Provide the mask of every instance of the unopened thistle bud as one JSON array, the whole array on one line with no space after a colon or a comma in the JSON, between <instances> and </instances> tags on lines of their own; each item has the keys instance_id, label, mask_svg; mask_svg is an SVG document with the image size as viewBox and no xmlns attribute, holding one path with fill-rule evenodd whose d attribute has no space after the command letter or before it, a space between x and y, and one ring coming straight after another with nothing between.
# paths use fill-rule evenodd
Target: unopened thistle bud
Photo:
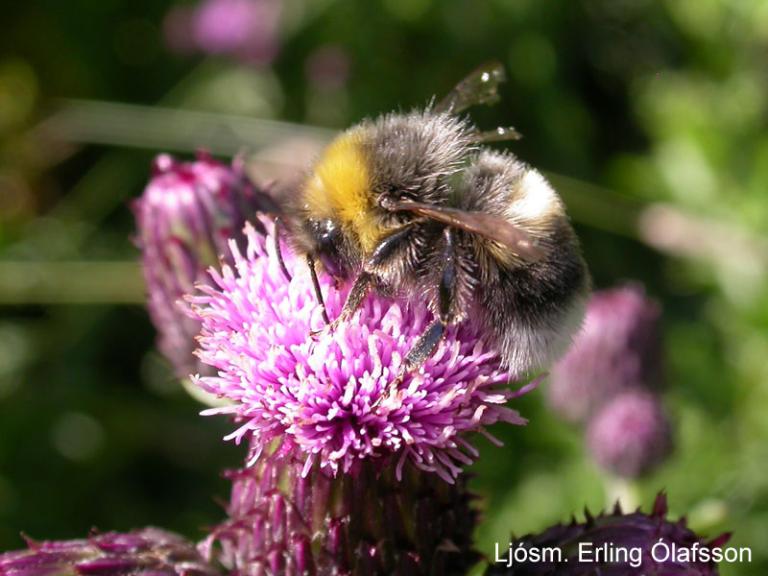
<instances>
[{"instance_id":1,"label":"unopened thistle bud","mask_svg":"<svg viewBox=\"0 0 768 576\"><path fill-rule=\"evenodd\" d=\"M725 534L707 542L688 529L685 518L673 522L667 519L667 502L664 493L657 497L651 514L639 512L624 514L618 503L611 514L604 513L594 518L587 511L585 521L581 524L574 519L570 524L558 524L537 535L529 535L511 541L508 548L486 572L487 576L712 576L718 575L717 561L723 558L722 548L731 535Z\"/></svg>"},{"instance_id":2,"label":"unopened thistle bud","mask_svg":"<svg viewBox=\"0 0 768 576\"><path fill-rule=\"evenodd\" d=\"M649 473L666 459L672 449L671 426L660 399L657 395L643 391L631 390L616 396L604 405L591 419L587 429L587 444L594 459L601 467L615 475L628 478L634 478Z\"/></svg>"},{"instance_id":3,"label":"unopened thistle bud","mask_svg":"<svg viewBox=\"0 0 768 576\"><path fill-rule=\"evenodd\" d=\"M194 162L180 162L168 155L157 156L154 165L154 173L141 198L134 203L134 211L138 228L137 241L142 252L143 271L148 292L148 305L151 318L159 334L158 347L171 362L178 377L185 378L199 370L193 354L195 343L194 338L199 331L199 322L186 316L177 303L183 295L193 291L196 283L211 281L206 268L218 264L220 257L229 255L227 243L231 237L242 244L242 229L245 221L253 218L257 210L270 209L269 198L249 183L238 160L229 167L201 153Z\"/></svg>"},{"instance_id":4,"label":"unopened thistle bud","mask_svg":"<svg viewBox=\"0 0 768 576\"><path fill-rule=\"evenodd\" d=\"M86 539L63 541L39 541L28 540L28 549L0 554L0 573L4 576L112 576L121 575L142 576L219 576L219 572L204 561L193 545L178 535L155 528L147 528L127 533L113 533L95 534Z\"/></svg>"},{"instance_id":5,"label":"unopened thistle bud","mask_svg":"<svg viewBox=\"0 0 768 576\"><path fill-rule=\"evenodd\" d=\"M583 422L604 403L620 392L630 389L658 390L663 384L663 365L659 305L647 298L641 286L631 284L622 287L595 292L589 302L583 326L565 356L553 367L548 388L548 400L553 409L565 419L574 422Z\"/></svg>"}]
</instances>

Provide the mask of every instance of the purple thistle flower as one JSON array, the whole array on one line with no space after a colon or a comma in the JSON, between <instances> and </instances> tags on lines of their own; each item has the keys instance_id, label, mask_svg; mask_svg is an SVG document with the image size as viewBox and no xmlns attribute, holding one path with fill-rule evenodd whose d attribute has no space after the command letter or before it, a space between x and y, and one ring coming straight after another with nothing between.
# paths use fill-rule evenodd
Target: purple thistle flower
<instances>
[{"instance_id":1,"label":"purple thistle flower","mask_svg":"<svg viewBox=\"0 0 768 576\"><path fill-rule=\"evenodd\" d=\"M633 478L643 475L651 471L665 460L672 448L670 423L658 396L642 391L630 390L615 397L604 405L592 418L587 429L587 443L593 457L600 466L618 476Z\"/></svg>"},{"instance_id":2,"label":"purple thistle flower","mask_svg":"<svg viewBox=\"0 0 768 576\"><path fill-rule=\"evenodd\" d=\"M198 51L209 54L225 54L233 56L249 64L262 65L270 63L278 53L280 20L283 6L279 0L204 0L195 6L175 6L167 13L163 25L167 45L176 52L187 53Z\"/></svg>"},{"instance_id":3,"label":"purple thistle flower","mask_svg":"<svg viewBox=\"0 0 768 576\"><path fill-rule=\"evenodd\" d=\"M154 163L154 173L141 198L136 201L133 207L138 229L137 242L142 252L143 271L148 291L148 303L150 316L159 334L158 347L172 363L179 378L184 378L200 369L193 355L195 335L199 332L199 323L185 315L176 302L186 293L191 292L196 283L211 282L206 268L217 263L220 256L228 254L228 239L234 236L242 242L241 230L246 220L269 206L267 196L248 182L239 161L229 167L200 152L195 162L179 162L165 154L157 157Z\"/></svg>"},{"instance_id":4,"label":"purple thistle flower","mask_svg":"<svg viewBox=\"0 0 768 576\"><path fill-rule=\"evenodd\" d=\"M660 321L661 312L658 305L647 298L642 287L633 283L621 287L595 292L589 302L583 326L565 356L553 367L548 388L548 400L553 409L567 421L582 422L605 402L626 389L660 389L663 384L663 370Z\"/></svg>"},{"instance_id":5,"label":"purple thistle flower","mask_svg":"<svg viewBox=\"0 0 768 576\"><path fill-rule=\"evenodd\" d=\"M306 574L351 574L365 576L392 574L427 574L462 575L481 558L473 549L472 536L477 515L472 505L474 497L466 491L462 478L450 485L435 476L407 464L401 479L396 479L392 467L381 469L371 461L357 467L354 474L334 477L316 466L304 475L304 462L291 455L261 458L253 467L231 472L232 488L227 520L212 530L210 535L198 548L208 561L218 563L232 574L279 574L285 576L298 576Z\"/></svg>"},{"instance_id":6,"label":"purple thistle flower","mask_svg":"<svg viewBox=\"0 0 768 576\"><path fill-rule=\"evenodd\" d=\"M204 52L212 54L225 53L232 54L250 62L261 64L270 62L277 53L278 45L277 36L282 3L278 0L204 0L195 10L193 24L193 35L199 48Z\"/></svg>"},{"instance_id":7,"label":"purple thistle flower","mask_svg":"<svg viewBox=\"0 0 768 576\"><path fill-rule=\"evenodd\" d=\"M611 514L602 514L593 518L587 510L585 522L579 523L574 519L570 524L554 526L537 535L528 535L511 542L512 557L506 556L487 570L486 576L618 576L716 576L718 572L715 561L720 548L729 540L731 534L723 534L707 543L688 528L685 518L672 522L666 518L668 509L666 495L658 494L651 515L638 511L628 514L623 513L618 503ZM524 560L525 550L551 548L561 549L563 562L549 561L534 562ZM619 550L640 551L634 558L623 558ZM592 556L582 556L583 563L579 561L579 549L593 550ZM605 551L603 557L595 559L594 551L600 549ZM524 550L515 556L515 550ZM654 553L653 546L658 545Z\"/></svg>"},{"instance_id":8,"label":"purple thistle flower","mask_svg":"<svg viewBox=\"0 0 768 576\"><path fill-rule=\"evenodd\" d=\"M39 542L27 539L28 549L0 554L0 573L4 576L111 576L127 574L134 576L218 576L219 572L204 561L193 544L175 534L155 528L145 528L128 533L114 533L94 534L87 539L64 541L45 541Z\"/></svg>"},{"instance_id":9,"label":"purple thistle flower","mask_svg":"<svg viewBox=\"0 0 768 576\"><path fill-rule=\"evenodd\" d=\"M230 243L235 265L213 273L215 286L202 286L202 294L191 298L193 316L202 322L198 358L217 369L219 375L196 378L203 390L231 401L231 405L205 412L231 414L243 424L227 438L239 441L251 435L254 441L254 461L262 449L274 443L280 444L279 451L303 459L305 476L315 463L331 474L352 472L359 462L394 457L398 477L407 461L450 482L478 455L466 438L469 432L485 433L485 427L503 421L522 426L526 421L504 403L528 390L509 390L510 373L501 369L498 354L483 341L479 328L468 321L450 329L433 356L417 371L406 374L396 393L388 394L390 385L400 372L406 353L432 319L424 303L387 299L375 294L369 296L352 321L314 337L311 333L325 328L305 265L284 248L285 261L294 279L287 281L276 258L273 239L261 237L252 227L247 228L248 247L244 254L235 242ZM331 318L339 314L349 286L336 289L330 279L321 274L321 286ZM265 221L271 235L274 228Z\"/></svg>"}]
</instances>

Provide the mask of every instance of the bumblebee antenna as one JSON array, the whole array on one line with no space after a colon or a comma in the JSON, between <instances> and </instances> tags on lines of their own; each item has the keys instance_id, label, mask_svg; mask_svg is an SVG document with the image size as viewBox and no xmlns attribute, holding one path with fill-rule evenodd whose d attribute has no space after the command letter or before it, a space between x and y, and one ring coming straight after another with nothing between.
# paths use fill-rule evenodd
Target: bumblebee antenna
<instances>
[{"instance_id":1,"label":"bumblebee antenna","mask_svg":"<svg viewBox=\"0 0 768 576\"><path fill-rule=\"evenodd\" d=\"M315 258L309 253L306 258L316 298L321 308L323 319L326 325L331 323L328 315L321 288L319 282L315 265Z\"/></svg>"},{"instance_id":2,"label":"bumblebee antenna","mask_svg":"<svg viewBox=\"0 0 768 576\"><path fill-rule=\"evenodd\" d=\"M278 217L274 217L274 234L273 238L275 253L282 272L287 281L291 283L292 277L288 270L283 257L280 240L280 233L282 226L282 220Z\"/></svg>"}]
</instances>

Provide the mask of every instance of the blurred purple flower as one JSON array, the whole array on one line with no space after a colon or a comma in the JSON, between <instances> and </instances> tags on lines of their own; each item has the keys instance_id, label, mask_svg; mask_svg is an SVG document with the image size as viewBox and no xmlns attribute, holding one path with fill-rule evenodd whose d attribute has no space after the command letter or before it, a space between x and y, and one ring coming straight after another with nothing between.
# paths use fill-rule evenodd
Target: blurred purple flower
<instances>
[{"instance_id":1,"label":"blurred purple flower","mask_svg":"<svg viewBox=\"0 0 768 576\"><path fill-rule=\"evenodd\" d=\"M351 64L349 54L342 47L335 45L326 45L318 48L309 56L305 64L305 73L311 85L322 90L333 91L343 88L349 77Z\"/></svg>"},{"instance_id":2,"label":"blurred purple flower","mask_svg":"<svg viewBox=\"0 0 768 576\"><path fill-rule=\"evenodd\" d=\"M486 571L487 576L616 576L715 576L719 573L712 556L728 541L730 534L724 534L707 543L688 528L685 518L673 523L666 518L668 510L666 496L662 493L657 497L650 516L639 511L624 515L618 503L612 514L602 514L594 518L586 511L586 522L556 525L537 535L528 535L510 542L513 553L511 560L506 549L502 559ZM536 549L540 551L549 547L560 548L563 562L547 561L536 562L524 560L525 550ZM582 545L592 552L591 561L579 562L579 550ZM639 557L627 558L617 555L637 550ZM602 558L595 558L597 549L604 550ZM674 547L680 554L666 554ZM651 549L657 544L656 553Z\"/></svg>"},{"instance_id":3,"label":"blurred purple flower","mask_svg":"<svg viewBox=\"0 0 768 576\"><path fill-rule=\"evenodd\" d=\"M647 298L642 287L634 283L621 287L595 292L589 302L584 324L567 353L552 369L548 390L549 403L556 412L569 421L582 422L605 402L620 392L631 388L658 389L663 386L663 360L660 323L661 312L658 305Z\"/></svg>"},{"instance_id":4,"label":"blurred purple flower","mask_svg":"<svg viewBox=\"0 0 768 576\"><path fill-rule=\"evenodd\" d=\"M142 252L143 271L148 291L148 305L151 318L159 334L158 347L172 363L178 378L185 378L199 369L194 355L194 338L199 331L199 323L185 315L176 302L185 294L192 291L197 282L210 282L207 268L229 253L227 241L232 237L243 241L241 231L246 219L253 217L258 209L266 209L270 199L248 182L238 161L229 167L200 152L195 162L180 162L167 155L159 155L154 162L154 173L142 196L133 206L137 224L137 242Z\"/></svg>"},{"instance_id":5,"label":"blurred purple flower","mask_svg":"<svg viewBox=\"0 0 768 576\"><path fill-rule=\"evenodd\" d=\"M206 412L233 414L243 425L228 437L238 441L252 435L257 451L273 442L305 461L304 472L309 473L315 463L330 473L350 472L362 461L393 456L399 474L406 460L451 482L478 454L464 436L500 421L521 425L526 421L504 403L526 391L513 392L509 387L510 373L501 369L498 355L482 339L479 328L468 322L448 330L446 338L420 370L406 374L396 393L386 394L400 371L406 353L431 320L426 304L369 296L352 321L339 326L333 334L325 330L315 339L311 332L325 328L304 262L284 249L284 257L293 277L289 283L281 271L271 238L265 238L248 228L249 245L245 254L232 242L235 267L225 266L221 274L213 273L216 287L202 286L202 294L190 299L194 316L202 322L198 354L202 361L217 368L219 375L197 378L203 390L231 401L231 405ZM322 275L321 284L330 317L338 316L349 287L336 289L330 279Z\"/></svg>"},{"instance_id":6,"label":"blurred purple flower","mask_svg":"<svg viewBox=\"0 0 768 576\"><path fill-rule=\"evenodd\" d=\"M197 51L197 47L191 31L192 31L194 19L194 8L186 5L176 5L171 7L163 19L162 28L166 46L174 53L188 55Z\"/></svg>"},{"instance_id":7,"label":"blurred purple flower","mask_svg":"<svg viewBox=\"0 0 768 576\"><path fill-rule=\"evenodd\" d=\"M305 574L341 574L365 576L391 574L432 575L463 575L480 558L471 545L477 515L472 505L474 498L466 490L462 478L450 486L436 476L406 464L401 480L396 479L392 466L379 469L376 463L369 462L357 468L354 474L334 477L316 466L305 476L303 461L289 455L261 457L255 466L228 473L233 483L227 521L215 528L199 548L204 558L221 565L233 574L279 574L283 576L301 576Z\"/></svg>"},{"instance_id":8,"label":"blurred purple flower","mask_svg":"<svg viewBox=\"0 0 768 576\"><path fill-rule=\"evenodd\" d=\"M176 6L169 11L164 22L164 30L166 41L170 48L178 52L187 53L197 50L209 54L227 54L252 64L263 65L272 61L278 52L279 44L279 27L282 8L280 0L204 0L194 7Z\"/></svg>"},{"instance_id":9,"label":"blurred purple flower","mask_svg":"<svg viewBox=\"0 0 768 576\"><path fill-rule=\"evenodd\" d=\"M651 393L634 390L630 390L616 396L604 405L592 418L587 429L587 443L593 457L600 466L618 476L633 478L648 473L665 460L672 448L671 433L671 426L659 397Z\"/></svg>"},{"instance_id":10,"label":"blurred purple flower","mask_svg":"<svg viewBox=\"0 0 768 576\"><path fill-rule=\"evenodd\" d=\"M127 574L134 576L219 576L219 572L204 561L193 545L178 535L155 528L146 528L123 534L117 533L94 534L87 539L64 541L28 541L28 549L0 554L0 573L4 576L111 576Z\"/></svg>"}]
</instances>

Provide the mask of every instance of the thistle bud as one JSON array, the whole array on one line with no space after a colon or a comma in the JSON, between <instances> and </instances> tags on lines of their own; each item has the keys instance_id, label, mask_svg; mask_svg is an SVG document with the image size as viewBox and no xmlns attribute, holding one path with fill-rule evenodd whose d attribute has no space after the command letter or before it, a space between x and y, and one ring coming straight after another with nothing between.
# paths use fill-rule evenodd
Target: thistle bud
<instances>
[{"instance_id":1,"label":"thistle bud","mask_svg":"<svg viewBox=\"0 0 768 576\"><path fill-rule=\"evenodd\" d=\"M589 303L583 326L566 355L553 367L548 388L549 403L555 411L568 421L582 422L605 402L626 389L659 389L663 383L663 370L660 319L661 313L659 306L647 298L642 286L631 284L622 287L595 292Z\"/></svg>"},{"instance_id":2,"label":"thistle bud","mask_svg":"<svg viewBox=\"0 0 768 576\"><path fill-rule=\"evenodd\" d=\"M28 549L0 554L0 574L7 576L112 576L120 574L129 574L133 576L218 576L220 572L204 562L194 546L178 535L155 528L147 528L127 533L113 533L95 534L86 539L65 541L45 541L39 542L28 539Z\"/></svg>"},{"instance_id":3,"label":"thistle bud","mask_svg":"<svg viewBox=\"0 0 768 576\"><path fill-rule=\"evenodd\" d=\"M638 391L628 391L615 397L603 406L592 418L587 428L587 444L594 459L604 469L618 476L633 478L641 476L651 471L664 461L671 451L671 426L659 397L650 393Z\"/></svg>"},{"instance_id":4,"label":"thistle bud","mask_svg":"<svg viewBox=\"0 0 768 576\"><path fill-rule=\"evenodd\" d=\"M451 485L434 475L407 464L399 480L392 468L363 463L349 473L334 477L315 465L308 473L305 463L286 453L261 458L254 466L229 473L232 489L227 520L213 530L199 548L204 558L235 574L279 574L286 576L313 574L382 575L397 574L428 575L463 575L480 558L471 545L476 516L472 503L473 498L465 487L463 478Z\"/></svg>"},{"instance_id":5,"label":"thistle bud","mask_svg":"<svg viewBox=\"0 0 768 576\"><path fill-rule=\"evenodd\" d=\"M158 347L171 362L179 379L198 371L198 365L193 355L199 323L184 314L177 302L184 294L192 292L196 283L211 283L207 268L218 264L220 256L228 255L227 240L234 237L237 242L243 242L242 230L245 222L253 217L257 210L269 209L271 205L269 197L249 183L239 162L227 166L201 152L195 162L180 162L168 155L159 155L154 162L154 173L141 198L134 203L134 211L138 228L137 241L142 253L143 270L148 292L148 303L150 316L159 334Z\"/></svg>"},{"instance_id":6,"label":"thistle bud","mask_svg":"<svg viewBox=\"0 0 768 576\"><path fill-rule=\"evenodd\" d=\"M657 497L651 514L639 512L624 514L618 503L611 514L604 513L594 518L587 511L585 522L579 523L574 519L570 524L554 526L537 535L528 535L510 542L508 553L500 557L486 572L486 576L591 576L599 574L605 576L718 576L717 562L723 558L722 548L731 535L725 534L706 542L689 529L684 518L674 522L667 519L667 502L664 493ZM550 552L542 561L534 560L533 550Z\"/></svg>"}]
</instances>

